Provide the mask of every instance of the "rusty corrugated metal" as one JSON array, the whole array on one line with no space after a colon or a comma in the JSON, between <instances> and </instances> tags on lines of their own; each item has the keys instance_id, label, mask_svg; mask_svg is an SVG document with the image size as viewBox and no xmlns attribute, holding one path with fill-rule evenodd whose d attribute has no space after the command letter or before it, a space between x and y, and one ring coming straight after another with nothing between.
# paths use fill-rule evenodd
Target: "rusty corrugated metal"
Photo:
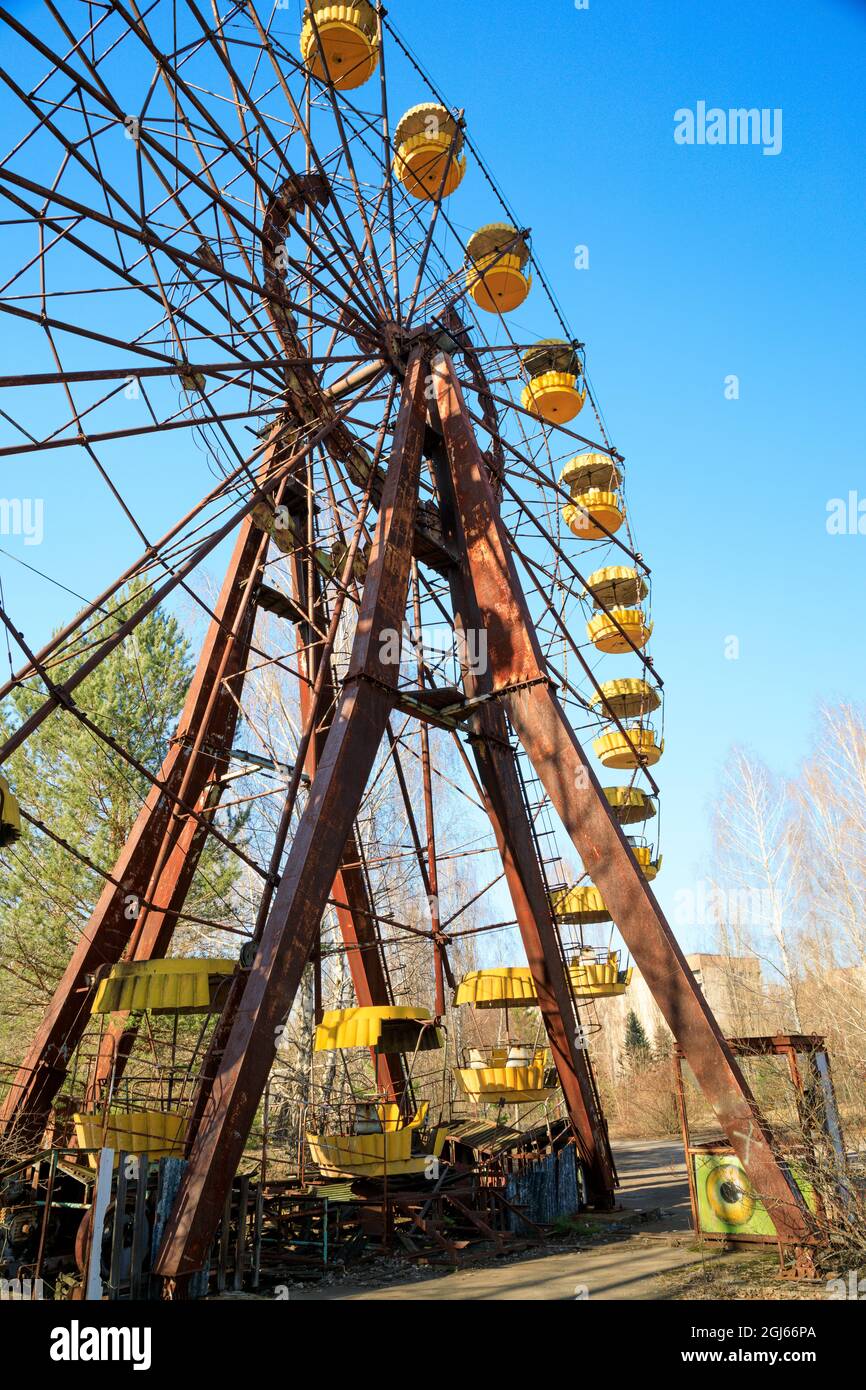
<instances>
[{"instance_id":1,"label":"rusty corrugated metal","mask_svg":"<svg viewBox=\"0 0 866 1390\"><path fill-rule=\"evenodd\" d=\"M494 1155L517 1147L527 1138L524 1132L504 1126L482 1121L471 1120L460 1124L449 1126L448 1140L460 1143L476 1152Z\"/></svg>"}]
</instances>

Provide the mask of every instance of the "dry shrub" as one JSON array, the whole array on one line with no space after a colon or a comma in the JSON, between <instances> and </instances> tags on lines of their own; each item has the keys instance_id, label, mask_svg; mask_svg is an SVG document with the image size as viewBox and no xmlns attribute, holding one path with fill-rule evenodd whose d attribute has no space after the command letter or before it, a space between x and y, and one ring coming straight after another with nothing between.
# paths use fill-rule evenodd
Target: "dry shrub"
<instances>
[{"instance_id":1,"label":"dry shrub","mask_svg":"<svg viewBox=\"0 0 866 1390\"><path fill-rule=\"evenodd\" d=\"M604 1109L612 1131L624 1137L647 1138L659 1138L680 1133L674 1078L670 1060L648 1060L644 1065L625 1069L617 1079L600 1078Z\"/></svg>"}]
</instances>

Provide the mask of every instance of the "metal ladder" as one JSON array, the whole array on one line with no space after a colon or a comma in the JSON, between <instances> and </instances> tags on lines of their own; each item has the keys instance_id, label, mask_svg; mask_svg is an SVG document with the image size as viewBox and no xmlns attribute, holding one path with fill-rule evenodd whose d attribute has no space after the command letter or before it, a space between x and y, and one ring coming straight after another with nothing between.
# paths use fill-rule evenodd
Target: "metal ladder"
<instances>
[{"instance_id":1,"label":"metal ladder","mask_svg":"<svg viewBox=\"0 0 866 1390\"><path fill-rule=\"evenodd\" d=\"M518 778L540 869L550 904L556 891L570 887L558 846L558 838L547 793L521 745L517 742L515 760ZM601 1023L595 1002L589 998L578 1003L570 987L570 994L580 1038L586 1039L591 1033L600 1031ZM566 952L557 920L552 912L557 942L567 979L569 979ZM600 1113L601 1104L594 1075L589 1067L592 1083Z\"/></svg>"}]
</instances>

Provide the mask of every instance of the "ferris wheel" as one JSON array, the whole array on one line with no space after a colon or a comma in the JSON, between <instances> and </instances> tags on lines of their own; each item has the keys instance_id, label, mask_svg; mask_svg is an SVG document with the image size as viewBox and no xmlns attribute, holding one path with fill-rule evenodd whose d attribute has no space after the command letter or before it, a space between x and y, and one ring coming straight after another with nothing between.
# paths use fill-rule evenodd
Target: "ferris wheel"
<instances>
[{"instance_id":1,"label":"ferris wheel","mask_svg":"<svg viewBox=\"0 0 866 1390\"><path fill-rule=\"evenodd\" d=\"M48 719L75 720L143 782L140 810L117 864L94 864L87 845L64 839L63 852L87 862L103 886L25 1060L7 1083L4 1126L33 1142L53 1113L87 1150L111 1134L118 1148L190 1159L159 1270L174 1279L200 1267L305 971L314 972L317 1051L373 1050L376 1078L362 1120L319 1112L308 1143L323 1173L372 1175L440 1153L445 1130L419 1095L418 1059L455 1043L441 1026L451 1004L538 1016L537 1037L483 1034L452 1059L453 1090L465 1104L563 1105L598 1200L610 1200L616 1177L585 1039L597 1027L593 1002L629 988L615 922L665 1011L683 1021L703 1085L725 1088L733 1121L754 1113L739 1082L712 1077L724 1048L647 884L659 871L656 764L664 751L662 682L652 661L651 572L637 546L626 496L628 467L610 437L589 376L586 348L565 321L530 234L531 210L513 211L474 145L471 110L449 105L380 3L300 6L123 0L60 6L48 0L33 24L4 11L7 153L0 163L5 248L0 307L6 318L0 447L4 470L68 469L83 512L90 508L127 556L119 572L41 647L3 606L9 646L20 650L1 693L12 711L1 759L12 770ZM180 723L157 768L146 765L89 706L87 679L111 653L133 650L139 625L161 606L185 604L204 633ZM157 1104L134 1064L143 1016L197 1010L208 1020L183 1060L184 1083ZM232 922L194 921L186 902L209 841L238 863L244 886ZM14 774L0 781L5 851L57 831L16 793ZM233 835L225 807L244 805L246 834ZM407 958L427 962L423 1001ZM471 970L454 973L460 949L472 943ZM352 981L351 1007L335 988L339 972ZM224 575L215 597L202 580L205 571ZM78 590L68 572L47 579Z\"/></svg>"}]
</instances>

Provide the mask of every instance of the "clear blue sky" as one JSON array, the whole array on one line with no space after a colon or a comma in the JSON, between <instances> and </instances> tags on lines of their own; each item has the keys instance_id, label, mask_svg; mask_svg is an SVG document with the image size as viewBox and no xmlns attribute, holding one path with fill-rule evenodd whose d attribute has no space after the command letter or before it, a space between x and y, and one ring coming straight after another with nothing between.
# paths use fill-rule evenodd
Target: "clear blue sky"
<instances>
[{"instance_id":1,"label":"clear blue sky","mask_svg":"<svg viewBox=\"0 0 866 1390\"><path fill-rule=\"evenodd\" d=\"M708 811L728 747L745 742L782 772L793 772L807 749L815 706L824 698L864 699L866 644L857 616L866 589L866 536L826 534L827 501L855 489L866 500L866 351L866 236L866 5L833 0L773 0L715 5L593 0L585 12L562 0L539 7L505 2L491 8L446 1L435 6L436 29L449 34L448 57L417 40L452 101L465 104L474 136L534 235L534 243L577 334L587 343L588 365L615 443L627 458L632 523L654 575L655 659L667 689L667 749L656 773L663 790L663 870L654 887L666 908L705 871ZM783 148L775 158L754 147L683 147L673 142L674 112L704 99L709 107L783 108ZM577 243L590 249L590 270L572 268ZM732 634L740 639L740 660L725 660L724 642ZM725 377L740 377L740 400L725 400Z\"/></svg>"},{"instance_id":2,"label":"clear blue sky","mask_svg":"<svg viewBox=\"0 0 866 1390\"><path fill-rule=\"evenodd\" d=\"M453 103L465 107L472 135L525 225L575 331L586 343L590 373L615 444L627 458L632 519L640 547L654 571L655 659L667 686L667 751L658 771L663 790L663 871L655 886L665 906L704 873L709 803L728 747L745 741L780 771L793 771L806 750L815 706L823 697L861 699L866 683L866 645L859 617L866 553L866 536L829 536L826 503L855 489L866 499L866 428L864 424L864 182L866 5L844 0L768 0L710 5L591 0L588 11L562 0L544 4L393 1L391 17ZM129 535L101 515L77 509L71 455L42 489L50 502L45 545L36 551L4 537L3 546L91 595L137 552ZM754 147L681 147L674 142L674 111L702 102L719 107L782 108L783 148L775 158ZM10 608L36 644L77 606L7 562L2 567ZM481 180L467 182L454 215L468 227L491 219ZM167 485L153 443L128 450L126 460ZM188 484L175 475L172 515L201 494L201 471ZM20 495L25 487L4 465L0 496ZM724 642L732 634L740 640L740 660L725 660ZM576 245L589 246L590 269L574 269ZM725 400L725 377L739 376L740 400ZM420 99L409 82L393 101ZM140 514L147 519L146 489L135 494Z\"/></svg>"}]
</instances>

